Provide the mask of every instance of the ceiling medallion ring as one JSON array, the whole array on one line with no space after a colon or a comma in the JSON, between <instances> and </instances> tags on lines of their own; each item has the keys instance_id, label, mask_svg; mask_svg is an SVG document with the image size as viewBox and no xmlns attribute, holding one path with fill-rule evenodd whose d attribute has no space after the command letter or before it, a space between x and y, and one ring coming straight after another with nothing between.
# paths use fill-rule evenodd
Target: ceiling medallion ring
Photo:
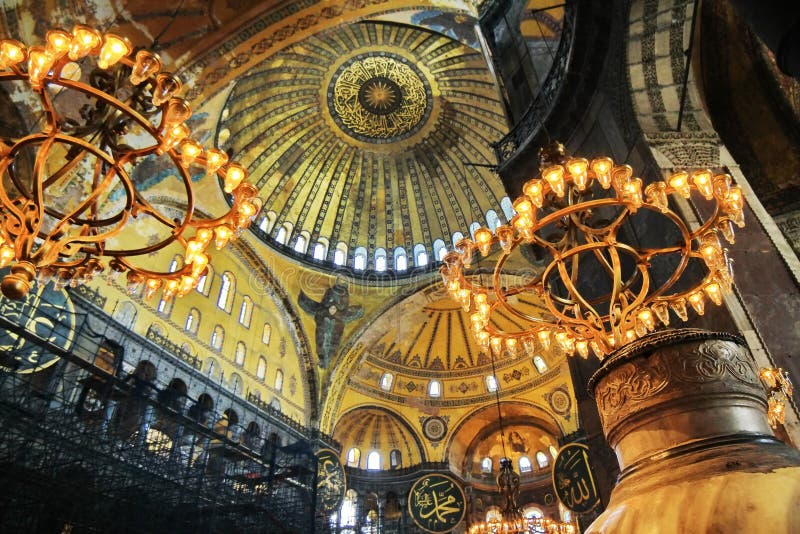
<instances>
[{"instance_id":1,"label":"ceiling medallion ring","mask_svg":"<svg viewBox=\"0 0 800 534\"><path fill-rule=\"evenodd\" d=\"M334 121L341 130L356 140L372 143L389 143L408 138L418 132L431 115L433 96L429 81L413 62L397 54L382 51L359 54L347 60L335 71L327 90L328 109Z\"/></svg>"}]
</instances>

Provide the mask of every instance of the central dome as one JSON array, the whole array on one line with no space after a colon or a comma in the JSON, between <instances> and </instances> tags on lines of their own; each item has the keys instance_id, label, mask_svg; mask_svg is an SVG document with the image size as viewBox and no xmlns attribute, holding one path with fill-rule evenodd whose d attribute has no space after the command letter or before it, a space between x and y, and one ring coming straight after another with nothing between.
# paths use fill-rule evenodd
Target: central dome
<instances>
[{"instance_id":1,"label":"central dome","mask_svg":"<svg viewBox=\"0 0 800 534\"><path fill-rule=\"evenodd\" d=\"M334 121L345 133L360 141L382 143L403 139L415 133L430 115L432 98L430 86L422 73L403 57L385 52L371 54L360 54L343 63L332 77L328 90L328 109Z\"/></svg>"}]
</instances>

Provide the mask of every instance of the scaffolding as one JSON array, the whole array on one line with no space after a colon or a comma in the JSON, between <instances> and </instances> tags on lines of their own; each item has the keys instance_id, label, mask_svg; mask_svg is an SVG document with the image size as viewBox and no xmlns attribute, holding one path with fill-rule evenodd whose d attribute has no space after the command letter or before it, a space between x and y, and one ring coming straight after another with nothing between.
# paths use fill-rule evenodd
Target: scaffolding
<instances>
[{"instance_id":1,"label":"scaffolding","mask_svg":"<svg viewBox=\"0 0 800 534\"><path fill-rule=\"evenodd\" d=\"M325 531L326 519L316 512L316 434L248 402L201 374L196 361L171 355L147 339L135 335L86 304L80 312L51 309L37 302L17 303L1 301L0 326L0 487L4 488L0 508L0 532L149 532L204 533L229 532L309 533ZM193 399L191 391L205 391Z\"/></svg>"}]
</instances>

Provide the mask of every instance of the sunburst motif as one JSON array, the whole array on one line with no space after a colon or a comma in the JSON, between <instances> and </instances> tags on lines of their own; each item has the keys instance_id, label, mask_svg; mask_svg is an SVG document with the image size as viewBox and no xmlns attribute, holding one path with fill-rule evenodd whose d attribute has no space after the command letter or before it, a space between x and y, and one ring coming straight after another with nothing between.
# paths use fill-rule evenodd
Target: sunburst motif
<instances>
[{"instance_id":1,"label":"sunburst motif","mask_svg":"<svg viewBox=\"0 0 800 534\"><path fill-rule=\"evenodd\" d=\"M375 81L365 90L365 97L369 105L377 109L384 110L390 108L394 103L397 97L397 96L393 88L383 81Z\"/></svg>"}]
</instances>

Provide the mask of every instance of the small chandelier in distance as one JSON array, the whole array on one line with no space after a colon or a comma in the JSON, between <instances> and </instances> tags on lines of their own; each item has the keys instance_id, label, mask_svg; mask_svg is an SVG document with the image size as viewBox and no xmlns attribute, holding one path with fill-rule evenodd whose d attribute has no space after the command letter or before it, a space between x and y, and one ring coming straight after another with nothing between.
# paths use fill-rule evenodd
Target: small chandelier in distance
<instances>
[{"instance_id":1,"label":"small chandelier in distance","mask_svg":"<svg viewBox=\"0 0 800 534\"><path fill-rule=\"evenodd\" d=\"M512 203L516 213L507 225L475 230L474 239L464 238L445 257L440 271L449 293L470 315L473 332L480 346L496 355L545 352L588 357L591 351L600 359L621 346L670 323L670 311L686 322L688 305L702 316L707 298L719 306L732 284L731 264L718 236L734 243L733 224L743 227L743 194L727 174L715 175L710 171L676 172L665 181L657 181L645 186L628 165L617 165L607 156L590 161L567 156L563 146L556 142L540 152L540 176L523 184L523 194ZM646 224L652 231L654 222L671 224L678 239L675 243L647 247L623 238L628 224L645 213L651 218ZM531 245L546 258L542 270L518 283L503 270L511 253L524 245ZM694 191L696 200L705 199L710 206L710 216L693 231L669 205L670 194L689 199ZM468 274L477 253L487 257L497 244L500 249L490 284L484 284L481 277ZM520 304L526 296L544 304L536 315Z\"/></svg>"},{"instance_id":2,"label":"small chandelier in distance","mask_svg":"<svg viewBox=\"0 0 800 534\"><path fill-rule=\"evenodd\" d=\"M110 278L126 273L129 292L143 286L148 297L161 288L163 299L184 295L195 288L210 259L205 249L213 242L218 250L249 226L262 206L255 187L244 181L248 172L239 164L228 161L228 155L215 148L206 149L192 138L186 122L192 115L188 103L177 96L183 85L175 75L161 70L161 58L145 49L134 52L126 38L79 25L69 32L55 28L46 34L46 45L29 47L13 39L0 40L0 82L28 84L42 108L42 130L16 138L0 137L0 267L12 265L0 286L5 297L22 298L31 288L34 278L40 283L54 282L56 287L85 284L107 268L99 257L109 257ZM131 178L132 169L147 156L168 158L184 188L186 201L181 218L169 218L143 197L140 184ZM201 220L194 218L195 203L190 170L194 166L203 166L206 172L220 177L233 202L229 212L215 219ZM174 242L185 248L184 265L174 272L155 272L134 265L129 258L156 253ZM131 220L147 216L163 230L154 243L134 243L132 237L119 235ZM68 184L81 196L69 206L61 193ZM71 110L61 93L70 93L85 105ZM96 56L96 66L89 75L82 74L81 66Z\"/></svg>"}]
</instances>

